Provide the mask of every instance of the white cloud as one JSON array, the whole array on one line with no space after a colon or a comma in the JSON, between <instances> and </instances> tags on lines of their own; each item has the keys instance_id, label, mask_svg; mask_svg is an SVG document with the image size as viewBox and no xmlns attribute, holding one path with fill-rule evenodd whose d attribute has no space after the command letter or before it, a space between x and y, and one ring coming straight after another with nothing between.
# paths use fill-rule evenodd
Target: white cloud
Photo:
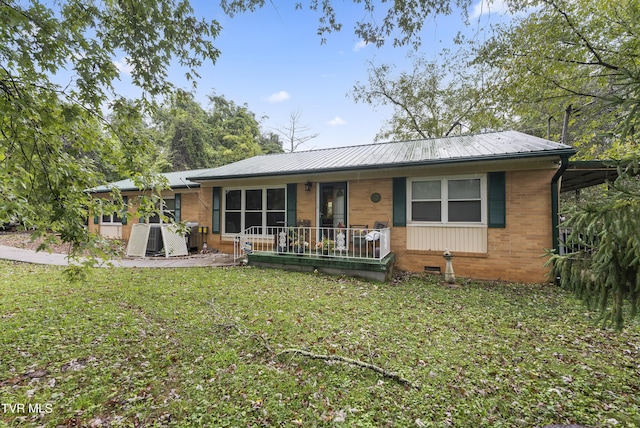
<instances>
[{"instance_id":1,"label":"white cloud","mask_svg":"<svg viewBox=\"0 0 640 428\"><path fill-rule=\"evenodd\" d=\"M370 43L364 40L361 40L354 46L353 51L356 52L366 47L366 46Z\"/></svg>"},{"instance_id":2,"label":"white cloud","mask_svg":"<svg viewBox=\"0 0 640 428\"><path fill-rule=\"evenodd\" d=\"M113 62L119 72L125 74L130 75L133 70L133 67L128 63L126 58L124 57L120 60L114 60Z\"/></svg>"},{"instance_id":3,"label":"white cloud","mask_svg":"<svg viewBox=\"0 0 640 428\"><path fill-rule=\"evenodd\" d=\"M504 0L481 0L475 4L471 13L471 18L476 18L486 14L495 13L503 14L508 13L508 3Z\"/></svg>"},{"instance_id":4,"label":"white cloud","mask_svg":"<svg viewBox=\"0 0 640 428\"><path fill-rule=\"evenodd\" d=\"M327 122L330 126L337 126L346 125L347 122L343 119L337 116L335 118Z\"/></svg>"},{"instance_id":5,"label":"white cloud","mask_svg":"<svg viewBox=\"0 0 640 428\"><path fill-rule=\"evenodd\" d=\"M267 97L263 97L262 99L268 102L272 103L276 103L284 101L289 99L290 98L290 94L288 92L284 91L281 91L274 93Z\"/></svg>"}]
</instances>

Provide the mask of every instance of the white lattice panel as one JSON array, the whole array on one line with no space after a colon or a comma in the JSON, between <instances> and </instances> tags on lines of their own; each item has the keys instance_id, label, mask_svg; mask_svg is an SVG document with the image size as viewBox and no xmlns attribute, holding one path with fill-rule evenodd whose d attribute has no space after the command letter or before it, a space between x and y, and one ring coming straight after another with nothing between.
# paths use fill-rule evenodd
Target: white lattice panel
<instances>
[{"instance_id":1,"label":"white lattice panel","mask_svg":"<svg viewBox=\"0 0 640 428\"><path fill-rule=\"evenodd\" d=\"M150 227L148 224L143 224L137 223L133 225L130 237L127 246L126 252L126 256L145 257L146 253L146 249L148 240Z\"/></svg>"},{"instance_id":2,"label":"white lattice panel","mask_svg":"<svg viewBox=\"0 0 640 428\"><path fill-rule=\"evenodd\" d=\"M165 257L178 256L184 256L188 255L188 251L186 243L186 240L184 236L175 232L171 227L163 226L161 229L165 252Z\"/></svg>"}]
</instances>

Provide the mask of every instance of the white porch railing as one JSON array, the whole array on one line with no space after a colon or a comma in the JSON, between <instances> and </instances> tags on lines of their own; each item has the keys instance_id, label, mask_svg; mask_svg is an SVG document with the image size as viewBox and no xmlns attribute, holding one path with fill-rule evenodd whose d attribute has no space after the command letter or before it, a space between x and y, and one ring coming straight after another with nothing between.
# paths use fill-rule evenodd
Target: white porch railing
<instances>
[{"instance_id":1,"label":"white porch railing","mask_svg":"<svg viewBox=\"0 0 640 428\"><path fill-rule=\"evenodd\" d=\"M390 253L390 228L374 229L352 228L301 227L267 227L253 226L235 237L234 246L234 258L237 260L251 253L266 253L286 255L296 255L302 257L323 257L347 259L374 259L381 260Z\"/></svg>"},{"instance_id":2,"label":"white porch railing","mask_svg":"<svg viewBox=\"0 0 640 428\"><path fill-rule=\"evenodd\" d=\"M590 253L596 248L596 241L595 237L587 237L581 234L578 236L572 236L573 228L561 227L559 230L559 254L564 255L576 252L585 252Z\"/></svg>"}]
</instances>

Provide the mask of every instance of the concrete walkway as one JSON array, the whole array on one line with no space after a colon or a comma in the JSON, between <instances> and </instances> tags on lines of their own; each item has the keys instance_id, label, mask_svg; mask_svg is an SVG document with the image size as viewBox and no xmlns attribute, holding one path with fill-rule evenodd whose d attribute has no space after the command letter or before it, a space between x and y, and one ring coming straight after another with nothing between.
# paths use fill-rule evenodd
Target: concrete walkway
<instances>
[{"instance_id":1,"label":"concrete walkway","mask_svg":"<svg viewBox=\"0 0 640 428\"><path fill-rule=\"evenodd\" d=\"M112 260L108 263L115 267L162 268L193 267L222 266L230 266L235 264L232 255L221 253L211 253L209 254L199 254L191 256L179 257L169 257L125 258L117 260ZM29 263L50 265L69 266L67 255L63 254L49 253L45 251L35 252L35 251L0 245L0 259L10 260ZM101 267L110 267L107 265L101 265Z\"/></svg>"}]
</instances>

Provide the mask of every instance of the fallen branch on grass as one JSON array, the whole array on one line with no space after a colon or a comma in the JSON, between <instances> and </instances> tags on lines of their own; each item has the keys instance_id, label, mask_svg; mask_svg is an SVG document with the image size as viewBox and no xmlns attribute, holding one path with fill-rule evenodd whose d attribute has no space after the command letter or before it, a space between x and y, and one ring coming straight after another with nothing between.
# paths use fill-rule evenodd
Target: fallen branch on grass
<instances>
[{"instance_id":1,"label":"fallen branch on grass","mask_svg":"<svg viewBox=\"0 0 640 428\"><path fill-rule=\"evenodd\" d=\"M329 361L338 361L360 367L369 369L381 374L386 377L415 389L420 390L420 386L401 376L394 372L388 371L378 366L358 360L353 359L337 355L327 355L317 354L299 349L290 348L279 352L276 356L277 357L284 354L298 354L314 359Z\"/></svg>"},{"instance_id":2,"label":"fallen branch on grass","mask_svg":"<svg viewBox=\"0 0 640 428\"><path fill-rule=\"evenodd\" d=\"M210 304L216 317L224 318L228 322L216 325L224 330L234 329L240 334L250 338L259 342L270 354L275 355L276 358L284 354L299 354L314 359L329 361L337 361L372 370L386 377L415 389L420 390L420 386L394 372L388 371L378 366L358 360L353 359L337 355L326 355L316 354L296 348L289 348L279 352L276 354L265 337L251 332L251 330L235 319L228 314L221 313L216 309L213 298Z\"/></svg>"}]
</instances>

